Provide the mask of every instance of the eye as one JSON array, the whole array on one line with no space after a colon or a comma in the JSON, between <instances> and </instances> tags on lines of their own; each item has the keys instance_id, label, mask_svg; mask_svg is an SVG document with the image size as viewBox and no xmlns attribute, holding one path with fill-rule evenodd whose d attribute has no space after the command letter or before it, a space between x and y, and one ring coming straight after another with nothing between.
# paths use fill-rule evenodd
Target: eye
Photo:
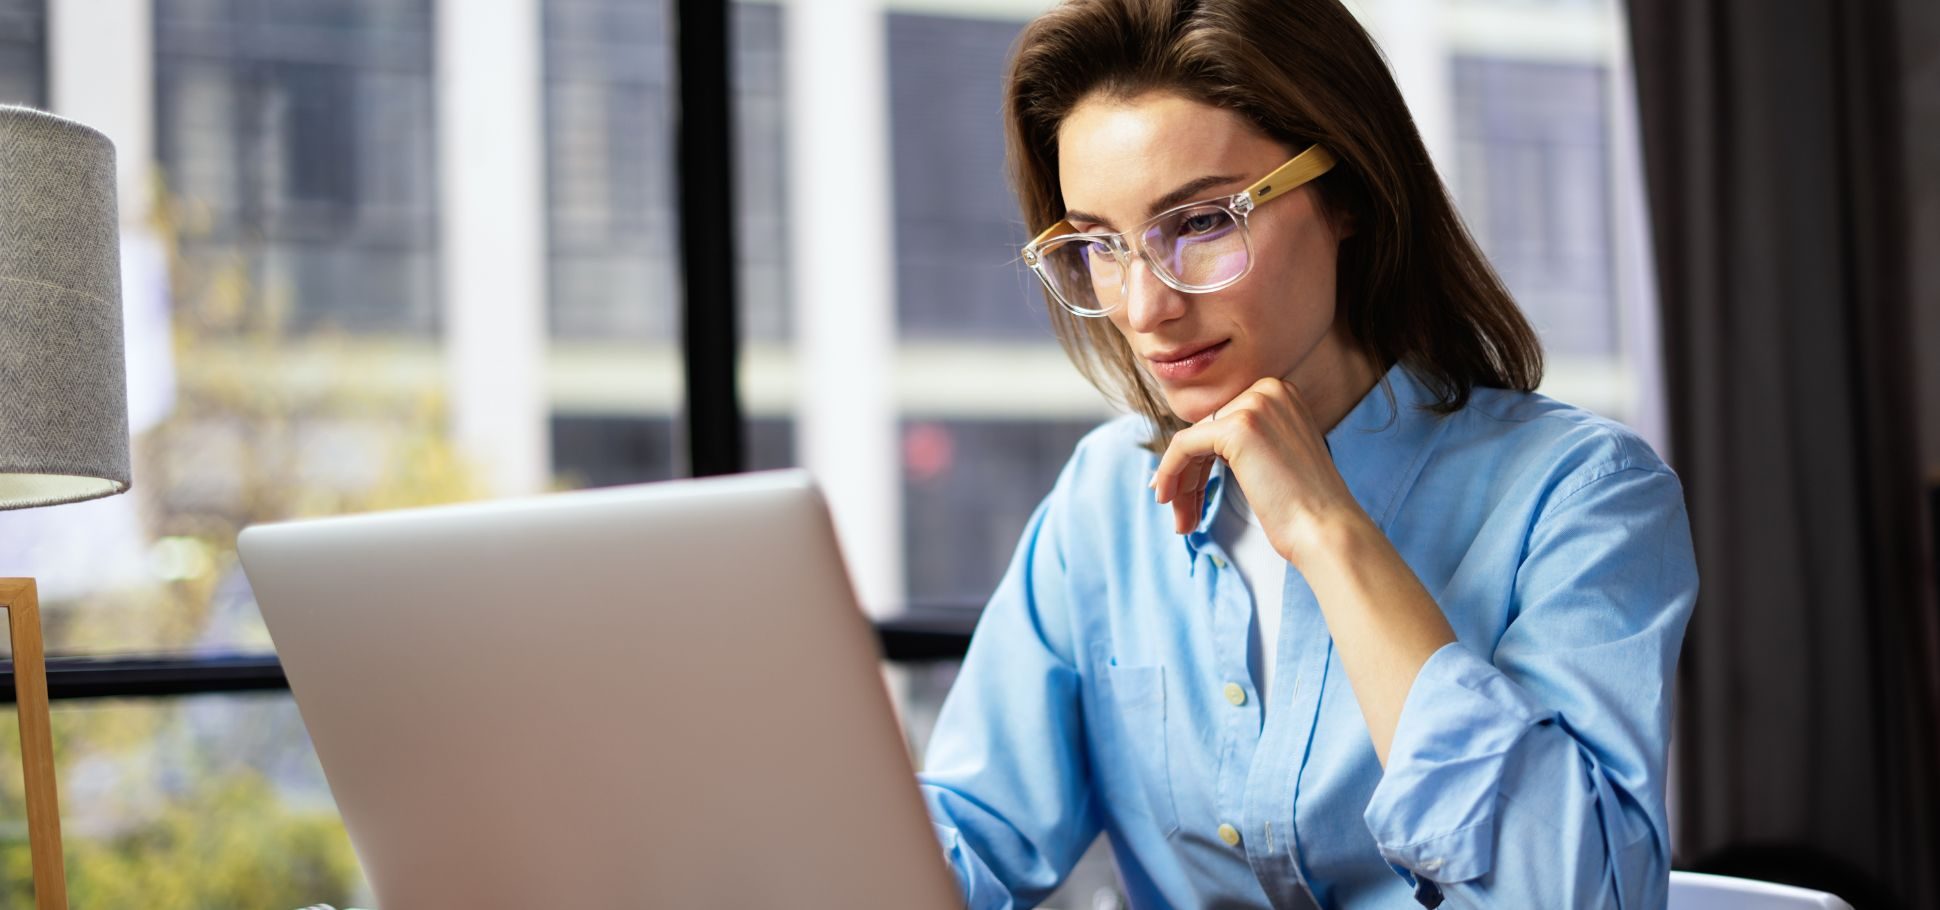
<instances>
[{"instance_id":1,"label":"eye","mask_svg":"<svg viewBox=\"0 0 1940 910\"><path fill-rule=\"evenodd\" d=\"M1218 232L1225 224L1227 220L1223 212L1207 211L1189 215L1180 222L1180 236L1200 236Z\"/></svg>"}]
</instances>

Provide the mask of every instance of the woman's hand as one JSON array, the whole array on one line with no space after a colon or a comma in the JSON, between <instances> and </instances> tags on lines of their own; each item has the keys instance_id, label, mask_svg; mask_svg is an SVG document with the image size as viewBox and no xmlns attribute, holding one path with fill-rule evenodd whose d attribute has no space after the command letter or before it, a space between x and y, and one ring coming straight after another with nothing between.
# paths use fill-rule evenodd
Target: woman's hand
<instances>
[{"instance_id":1,"label":"woman's hand","mask_svg":"<svg viewBox=\"0 0 1940 910\"><path fill-rule=\"evenodd\" d=\"M1200 518L1206 484L1215 459L1224 459L1276 551L1294 565L1320 534L1343 522L1367 518L1334 465L1324 436L1294 385L1272 376L1257 381L1208 418L1175 434L1151 482L1157 502L1173 504L1176 533L1190 532Z\"/></svg>"},{"instance_id":2,"label":"woman's hand","mask_svg":"<svg viewBox=\"0 0 1940 910\"><path fill-rule=\"evenodd\" d=\"M1391 543L1352 496L1335 465L1321 431L1294 386L1274 377L1258 381L1206 419L1176 434L1152 481L1158 501L1173 504L1176 530L1184 534L1196 524L1213 460L1223 457L1276 550L1302 573L1313 591L1362 711L1378 760L1385 766L1397 723L1413 681L1429 657L1456 638L1441 609Z\"/></svg>"}]
</instances>

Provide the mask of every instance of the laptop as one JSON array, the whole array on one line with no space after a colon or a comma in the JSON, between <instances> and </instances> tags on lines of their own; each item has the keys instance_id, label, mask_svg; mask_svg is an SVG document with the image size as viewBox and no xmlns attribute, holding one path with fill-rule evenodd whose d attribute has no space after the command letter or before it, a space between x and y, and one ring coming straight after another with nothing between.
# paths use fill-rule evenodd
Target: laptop
<instances>
[{"instance_id":1,"label":"laptop","mask_svg":"<svg viewBox=\"0 0 1940 910\"><path fill-rule=\"evenodd\" d=\"M825 502L805 471L780 471L251 527L240 535L239 554L379 910L535 908L961 907L961 901L931 829L881 676L875 640L847 577Z\"/></svg>"}]
</instances>

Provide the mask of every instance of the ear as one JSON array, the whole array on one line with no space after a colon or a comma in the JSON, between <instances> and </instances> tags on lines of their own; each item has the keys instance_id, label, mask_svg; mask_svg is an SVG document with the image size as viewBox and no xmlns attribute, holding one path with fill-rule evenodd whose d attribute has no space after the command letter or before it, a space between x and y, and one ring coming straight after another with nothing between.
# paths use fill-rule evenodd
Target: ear
<instances>
[{"instance_id":1,"label":"ear","mask_svg":"<svg viewBox=\"0 0 1940 910\"><path fill-rule=\"evenodd\" d=\"M1312 198L1315 210L1335 233L1337 241L1345 241L1357 233L1358 223L1353 214L1347 207L1333 204L1316 186ZM1301 187L1305 191L1308 187Z\"/></svg>"},{"instance_id":2,"label":"ear","mask_svg":"<svg viewBox=\"0 0 1940 910\"><path fill-rule=\"evenodd\" d=\"M1357 222L1352 213L1347 211L1330 212L1329 219L1337 234L1337 239L1343 241L1357 234Z\"/></svg>"}]
</instances>

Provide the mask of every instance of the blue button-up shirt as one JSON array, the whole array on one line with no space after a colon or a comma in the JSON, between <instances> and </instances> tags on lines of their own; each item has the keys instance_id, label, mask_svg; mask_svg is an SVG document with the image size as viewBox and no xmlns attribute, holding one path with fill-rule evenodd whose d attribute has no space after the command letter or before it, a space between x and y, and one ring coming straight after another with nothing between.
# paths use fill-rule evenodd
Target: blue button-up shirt
<instances>
[{"instance_id":1,"label":"blue button-up shirt","mask_svg":"<svg viewBox=\"0 0 1940 910\"><path fill-rule=\"evenodd\" d=\"M1418 408L1433 398L1405 369L1396 366L1326 437L1348 487L1442 608L1457 636L1423 665L1405 701L1384 772L1312 590L1291 565L1285 573L1281 639L1260 647L1252 597L1211 533L1228 475L1216 469L1200 525L1182 537L1146 487L1158 458L1140 447L1147 425L1130 415L1101 426L1082 441L1028 524L1008 571L986 608L927 751L921 791L971 908L1030 906L1048 894L1102 829L1109 839L1133 907L1346 907L1663 908L1670 855L1664 795L1674 666L1698 583L1680 482L1642 440L1623 426L1537 394L1477 388L1465 408L1445 417ZM1256 685L1262 660L1276 661L1272 703L1263 710Z\"/></svg>"}]
</instances>

